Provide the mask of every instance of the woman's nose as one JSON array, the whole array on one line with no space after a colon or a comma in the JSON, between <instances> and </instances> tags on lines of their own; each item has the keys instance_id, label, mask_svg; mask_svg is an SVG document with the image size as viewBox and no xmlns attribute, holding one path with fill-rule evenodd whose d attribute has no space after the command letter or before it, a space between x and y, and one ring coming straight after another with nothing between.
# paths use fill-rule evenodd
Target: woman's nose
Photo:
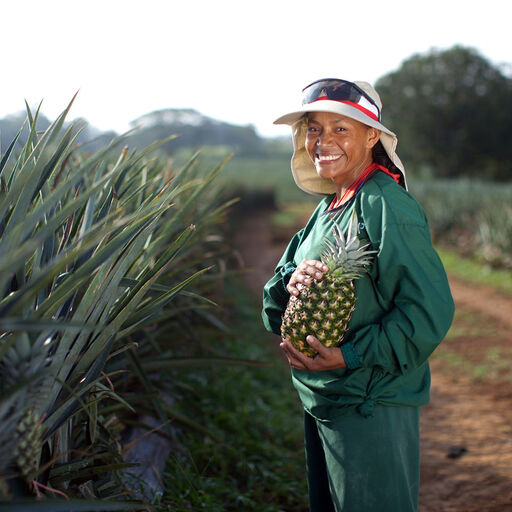
<instances>
[{"instance_id":1,"label":"woman's nose","mask_svg":"<svg viewBox=\"0 0 512 512\"><path fill-rule=\"evenodd\" d=\"M323 146L328 145L332 143L333 135L331 131L329 130L323 130L319 136L318 135L317 144L319 146Z\"/></svg>"}]
</instances>

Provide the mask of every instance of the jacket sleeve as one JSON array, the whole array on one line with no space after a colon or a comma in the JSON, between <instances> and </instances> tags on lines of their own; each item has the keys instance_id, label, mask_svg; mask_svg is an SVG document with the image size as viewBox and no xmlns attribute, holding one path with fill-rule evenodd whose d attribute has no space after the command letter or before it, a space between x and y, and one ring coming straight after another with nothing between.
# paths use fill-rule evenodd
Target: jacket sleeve
<instances>
[{"instance_id":1,"label":"jacket sleeve","mask_svg":"<svg viewBox=\"0 0 512 512\"><path fill-rule=\"evenodd\" d=\"M385 312L378 323L367 324L355 330L341 349L348 367L352 369L361 367L366 368L378 366L393 374L403 374L424 364L432 352L443 339L451 324L454 312L454 305L444 268L432 245L427 221L418 205L417 215L402 215L385 208L381 211L381 225L378 229L378 252L370 278L376 296L380 303L385 305Z\"/></svg>"},{"instance_id":2,"label":"jacket sleeve","mask_svg":"<svg viewBox=\"0 0 512 512\"><path fill-rule=\"evenodd\" d=\"M297 248L300 243L304 229L294 235L287 247L276 268L273 276L264 287L263 292L263 303L262 318L266 329L280 336L281 318L286 308L289 297L289 293L286 288L291 275L297 266L294 260L294 256Z\"/></svg>"}]
</instances>

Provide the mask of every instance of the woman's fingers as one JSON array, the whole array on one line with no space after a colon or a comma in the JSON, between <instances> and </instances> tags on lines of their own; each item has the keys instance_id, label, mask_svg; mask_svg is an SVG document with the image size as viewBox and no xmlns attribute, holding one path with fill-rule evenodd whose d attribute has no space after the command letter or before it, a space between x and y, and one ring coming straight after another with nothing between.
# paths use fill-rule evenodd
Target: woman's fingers
<instances>
[{"instance_id":1,"label":"woman's fingers","mask_svg":"<svg viewBox=\"0 0 512 512\"><path fill-rule=\"evenodd\" d=\"M300 263L291 276L286 288L290 294L297 296L300 292L300 285L308 286L312 285L313 279L321 280L324 273L328 271L328 267L322 262L318 260L305 259Z\"/></svg>"},{"instance_id":2,"label":"woman's fingers","mask_svg":"<svg viewBox=\"0 0 512 512\"><path fill-rule=\"evenodd\" d=\"M328 268L322 261L316 260L305 259L298 267L302 273L305 273L311 276L319 278L322 277L323 273L327 272Z\"/></svg>"},{"instance_id":3,"label":"woman's fingers","mask_svg":"<svg viewBox=\"0 0 512 512\"><path fill-rule=\"evenodd\" d=\"M308 335L306 338L307 343L317 352L316 356L312 358L307 356L293 347L289 340L283 339L280 345L284 352L291 366L296 369L315 371L329 370L341 368L347 368L341 350L337 347L326 348L320 341L312 335Z\"/></svg>"},{"instance_id":4,"label":"woman's fingers","mask_svg":"<svg viewBox=\"0 0 512 512\"><path fill-rule=\"evenodd\" d=\"M286 356L290 365L296 369L302 369L302 370L306 369L305 365L300 359L301 353L296 350L287 339L283 339L280 345Z\"/></svg>"}]
</instances>

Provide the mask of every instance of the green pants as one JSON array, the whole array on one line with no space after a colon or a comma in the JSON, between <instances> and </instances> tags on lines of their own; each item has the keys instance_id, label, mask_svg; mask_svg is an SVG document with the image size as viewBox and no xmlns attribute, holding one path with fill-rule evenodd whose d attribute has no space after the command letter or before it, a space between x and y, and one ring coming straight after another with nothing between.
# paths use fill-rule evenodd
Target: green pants
<instances>
[{"instance_id":1,"label":"green pants","mask_svg":"<svg viewBox=\"0 0 512 512\"><path fill-rule=\"evenodd\" d=\"M416 512L418 505L419 481L419 408L375 406L372 417L365 418L357 413L339 418L329 423L319 422L306 412L305 416L305 438L307 473L310 507L310 512Z\"/></svg>"}]
</instances>

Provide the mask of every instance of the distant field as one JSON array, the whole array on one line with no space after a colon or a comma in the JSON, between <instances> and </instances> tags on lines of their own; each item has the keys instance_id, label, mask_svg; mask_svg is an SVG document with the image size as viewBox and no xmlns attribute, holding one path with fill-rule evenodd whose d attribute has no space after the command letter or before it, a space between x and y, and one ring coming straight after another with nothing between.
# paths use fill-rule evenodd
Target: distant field
<instances>
[{"instance_id":1,"label":"distant field","mask_svg":"<svg viewBox=\"0 0 512 512\"><path fill-rule=\"evenodd\" d=\"M264 190L273 193L278 203L293 202L311 198L307 194L298 189L294 182L290 169L291 149L290 153L280 152L269 156L265 155L259 156L241 156L233 155L229 162L225 165L219 178L224 183L236 190L243 190L247 192ZM206 169L211 168L231 153L230 148L218 147L201 149L199 160L200 165ZM193 152L189 151L182 151L175 155L176 164L180 165L188 159Z\"/></svg>"},{"instance_id":2,"label":"distant field","mask_svg":"<svg viewBox=\"0 0 512 512\"><path fill-rule=\"evenodd\" d=\"M290 171L290 157L284 156L264 158L240 158L234 157L226 166L222 174L222 178L232 185L249 189L268 189L273 190L279 200L291 200L302 195L307 196L296 187Z\"/></svg>"},{"instance_id":3,"label":"distant field","mask_svg":"<svg viewBox=\"0 0 512 512\"><path fill-rule=\"evenodd\" d=\"M434 237L438 243L453 247L465 256L479 260L494 267L511 270L512 266L512 182L504 183L483 182L474 180L459 179L424 182L417 180L411 180L410 190L425 208Z\"/></svg>"}]
</instances>

